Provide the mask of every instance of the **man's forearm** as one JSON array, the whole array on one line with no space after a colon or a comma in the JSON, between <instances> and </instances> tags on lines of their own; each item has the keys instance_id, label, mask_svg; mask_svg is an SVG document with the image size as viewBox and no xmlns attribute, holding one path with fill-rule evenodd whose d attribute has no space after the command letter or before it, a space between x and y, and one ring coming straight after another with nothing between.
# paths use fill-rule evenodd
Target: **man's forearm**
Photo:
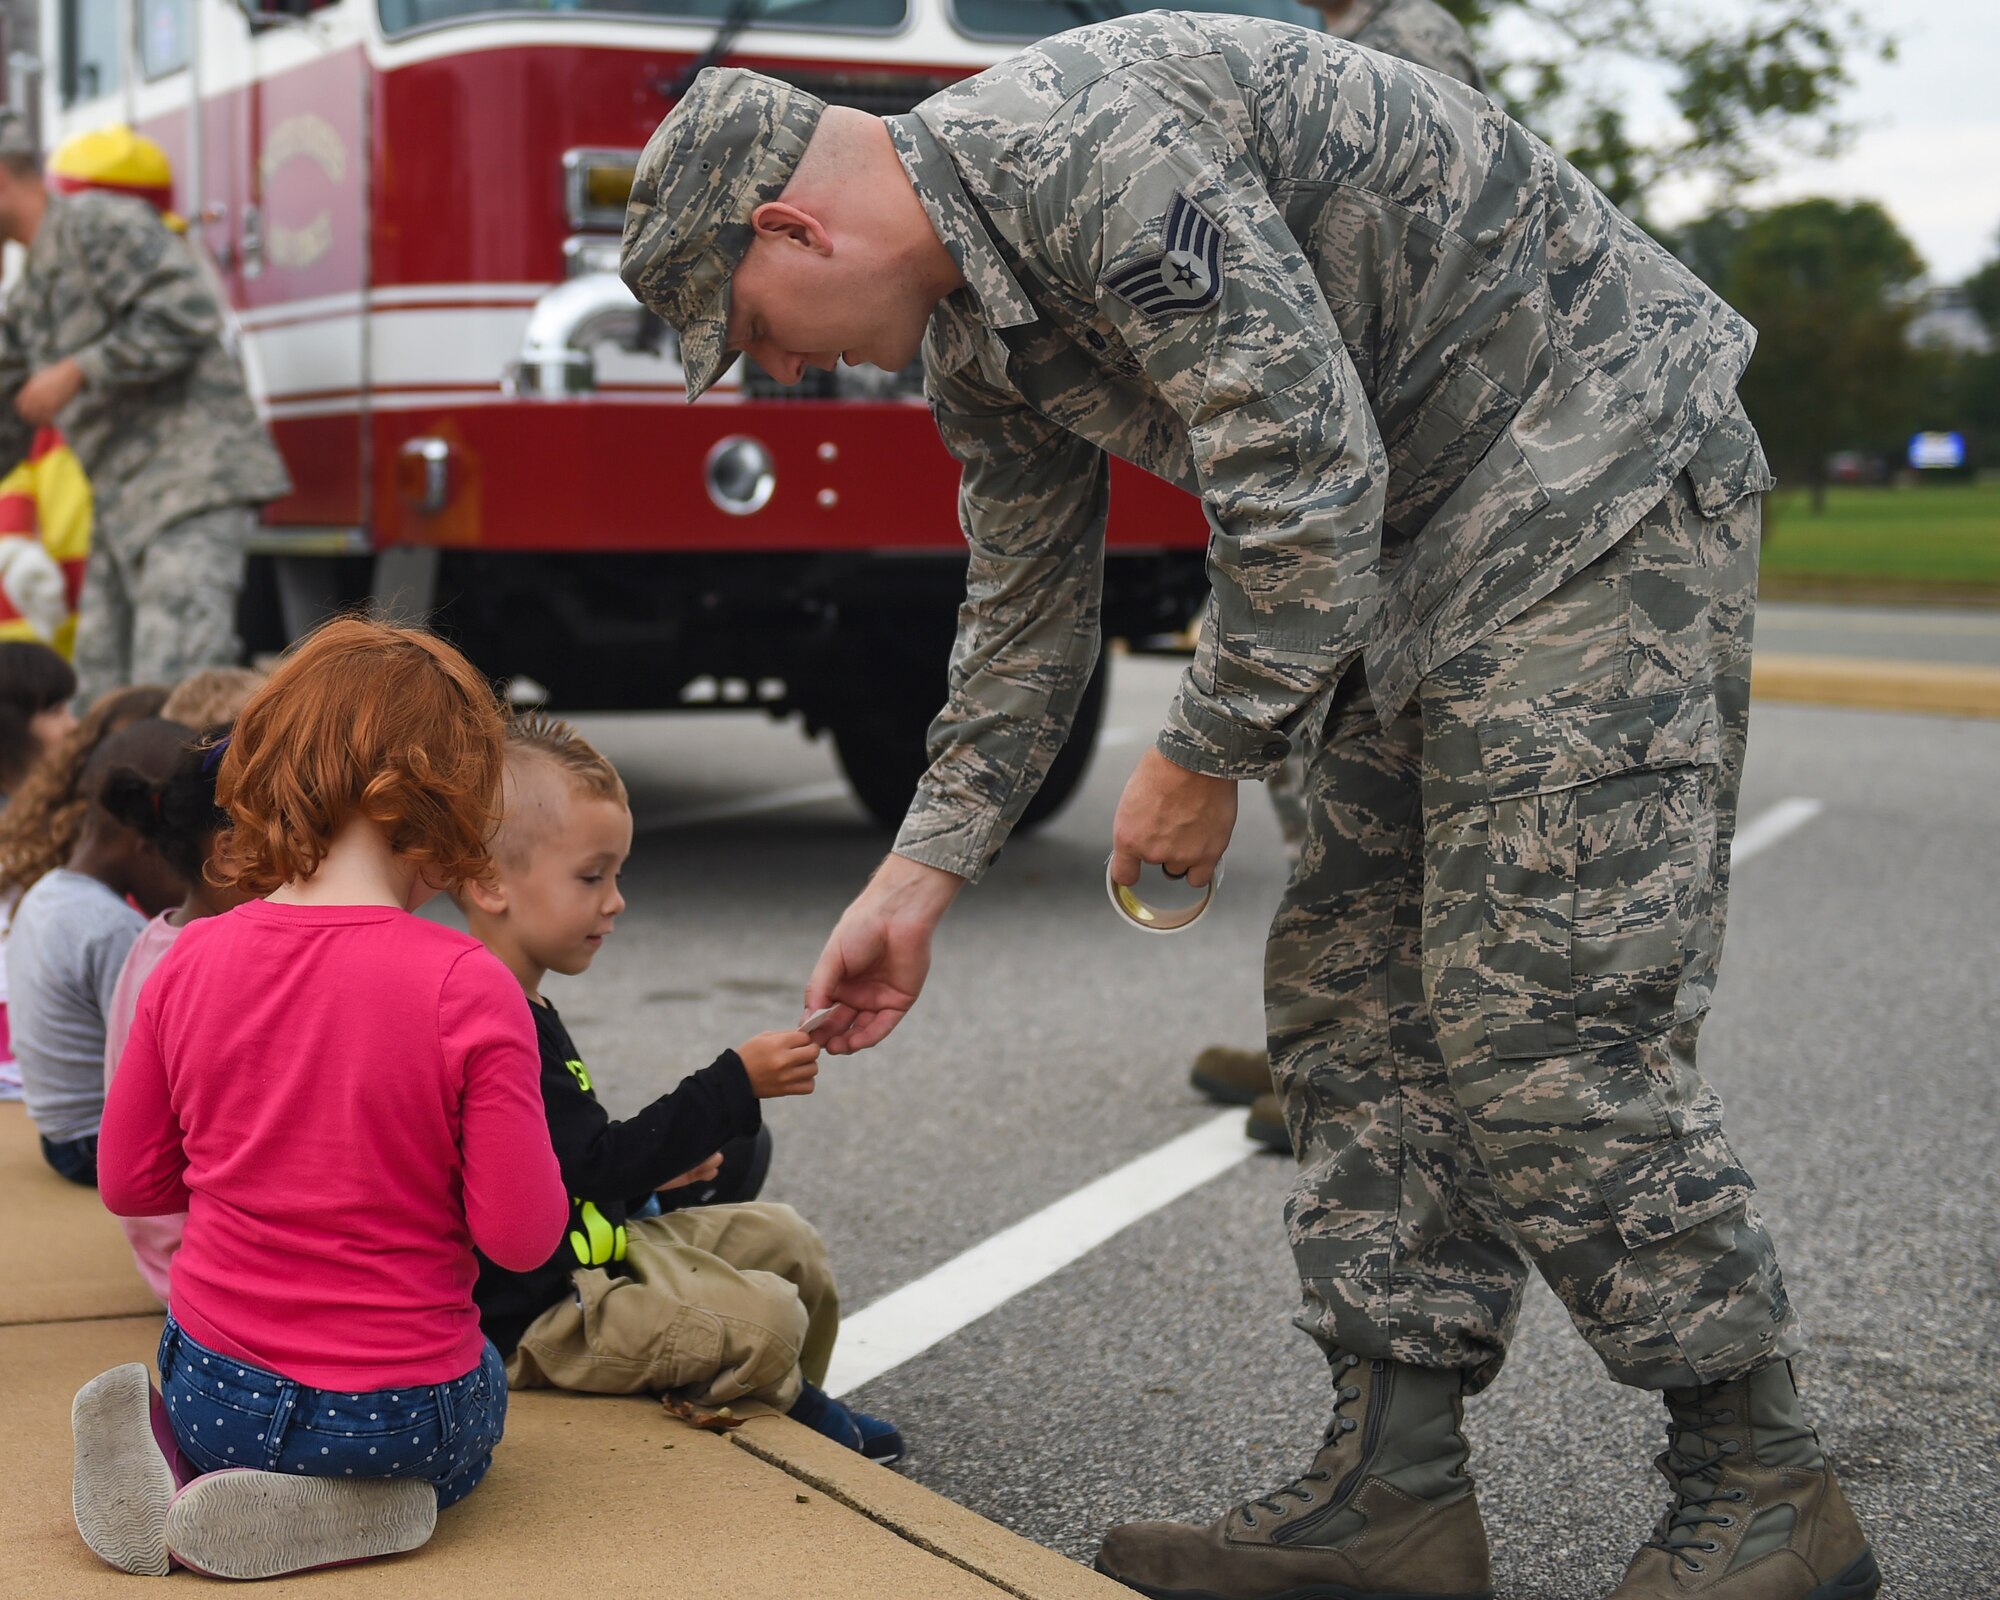
<instances>
[{"instance_id":1,"label":"man's forearm","mask_svg":"<svg viewBox=\"0 0 2000 1600\"><path fill-rule=\"evenodd\" d=\"M872 875L865 893L891 915L921 917L935 928L967 881L963 876L891 851Z\"/></svg>"}]
</instances>

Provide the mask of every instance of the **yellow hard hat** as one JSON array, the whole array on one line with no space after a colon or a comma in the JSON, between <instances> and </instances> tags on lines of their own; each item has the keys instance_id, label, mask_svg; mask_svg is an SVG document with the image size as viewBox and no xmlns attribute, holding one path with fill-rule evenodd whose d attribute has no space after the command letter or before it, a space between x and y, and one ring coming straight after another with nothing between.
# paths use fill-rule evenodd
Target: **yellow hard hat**
<instances>
[{"instance_id":1,"label":"yellow hard hat","mask_svg":"<svg viewBox=\"0 0 2000 1600\"><path fill-rule=\"evenodd\" d=\"M65 194L93 188L129 194L147 201L159 211L168 228L185 233L188 224L172 210L173 174L165 151L151 139L135 132L128 124L116 123L66 138L56 149L47 163L51 186Z\"/></svg>"}]
</instances>

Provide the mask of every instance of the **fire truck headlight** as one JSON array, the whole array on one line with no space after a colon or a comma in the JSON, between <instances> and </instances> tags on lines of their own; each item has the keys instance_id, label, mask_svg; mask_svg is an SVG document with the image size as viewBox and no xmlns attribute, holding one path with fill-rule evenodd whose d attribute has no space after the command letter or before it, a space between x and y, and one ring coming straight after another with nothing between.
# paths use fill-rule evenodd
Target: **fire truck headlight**
<instances>
[{"instance_id":1,"label":"fire truck headlight","mask_svg":"<svg viewBox=\"0 0 2000 1600\"><path fill-rule=\"evenodd\" d=\"M407 505L420 513L433 514L444 509L450 498L451 486L450 460L452 448L447 441L436 437L420 436L406 441L401 448L398 459L398 484L401 495Z\"/></svg>"},{"instance_id":2,"label":"fire truck headlight","mask_svg":"<svg viewBox=\"0 0 2000 1600\"><path fill-rule=\"evenodd\" d=\"M706 489L713 503L726 514L748 516L764 508L775 491L775 464L768 449L755 438L738 435L723 438L710 450L705 467Z\"/></svg>"},{"instance_id":3,"label":"fire truck headlight","mask_svg":"<svg viewBox=\"0 0 2000 1600\"><path fill-rule=\"evenodd\" d=\"M566 209L572 228L622 230L624 213L640 154L634 150L585 149L568 150L563 157Z\"/></svg>"}]
</instances>

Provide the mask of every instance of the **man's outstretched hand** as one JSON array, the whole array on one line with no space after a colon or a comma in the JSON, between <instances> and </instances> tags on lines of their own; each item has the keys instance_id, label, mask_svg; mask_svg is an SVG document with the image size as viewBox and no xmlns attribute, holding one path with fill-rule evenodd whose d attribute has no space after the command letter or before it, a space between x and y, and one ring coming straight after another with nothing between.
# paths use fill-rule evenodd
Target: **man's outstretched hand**
<instances>
[{"instance_id":1,"label":"man's outstretched hand","mask_svg":"<svg viewBox=\"0 0 2000 1600\"><path fill-rule=\"evenodd\" d=\"M1137 882L1141 866L1151 862L1196 887L1207 886L1230 841L1237 814L1237 783L1184 769L1151 748L1141 758L1124 789L1115 818L1110 873L1114 881L1129 886Z\"/></svg>"},{"instance_id":2,"label":"man's outstretched hand","mask_svg":"<svg viewBox=\"0 0 2000 1600\"><path fill-rule=\"evenodd\" d=\"M837 924L808 982L804 1003L808 1013L830 1006L835 1008L811 1033L831 1055L844 1055L873 1046L888 1036L918 999L930 967L932 934L964 881L957 875L892 854L888 856Z\"/></svg>"}]
</instances>

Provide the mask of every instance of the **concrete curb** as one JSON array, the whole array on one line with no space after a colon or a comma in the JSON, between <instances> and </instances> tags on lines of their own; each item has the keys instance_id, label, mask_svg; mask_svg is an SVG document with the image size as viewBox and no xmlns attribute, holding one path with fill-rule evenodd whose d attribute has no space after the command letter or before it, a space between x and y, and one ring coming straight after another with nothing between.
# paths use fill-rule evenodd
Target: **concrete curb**
<instances>
[{"instance_id":1,"label":"concrete curb","mask_svg":"<svg viewBox=\"0 0 2000 1600\"><path fill-rule=\"evenodd\" d=\"M1752 696L1763 700L1951 716L2000 717L2000 668L1939 664L1887 659L1761 653L1753 659Z\"/></svg>"},{"instance_id":2,"label":"concrete curb","mask_svg":"<svg viewBox=\"0 0 2000 1600\"><path fill-rule=\"evenodd\" d=\"M1131 1591L1094 1571L1042 1547L782 1416L756 1417L728 1436L735 1445L936 1557L1021 1600L1130 1600Z\"/></svg>"},{"instance_id":3,"label":"concrete curb","mask_svg":"<svg viewBox=\"0 0 2000 1600\"><path fill-rule=\"evenodd\" d=\"M487 1484L442 1520L430 1545L414 1555L258 1584L266 1600L306 1594L380 1600L474 1595L491 1600L665 1592L653 1574L671 1573L670 1592L745 1600L861 1600L1130 1600L1129 1591L779 1416L760 1417L728 1438L688 1427L653 1400L529 1390L510 1397L506 1441ZM0 1456L12 1469L0 1498L0 1546L9 1556L5 1592L107 1600L132 1593L132 1580L95 1561L78 1538L71 1513L69 1405L78 1385L112 1365L152 1358L162 1313L137 1277L125 1238L92 1191L62 1181L44 1166L21 1106L0 1104L0 1208L14 1224L0 1242Z\"/></svg>"}]
</instances>

